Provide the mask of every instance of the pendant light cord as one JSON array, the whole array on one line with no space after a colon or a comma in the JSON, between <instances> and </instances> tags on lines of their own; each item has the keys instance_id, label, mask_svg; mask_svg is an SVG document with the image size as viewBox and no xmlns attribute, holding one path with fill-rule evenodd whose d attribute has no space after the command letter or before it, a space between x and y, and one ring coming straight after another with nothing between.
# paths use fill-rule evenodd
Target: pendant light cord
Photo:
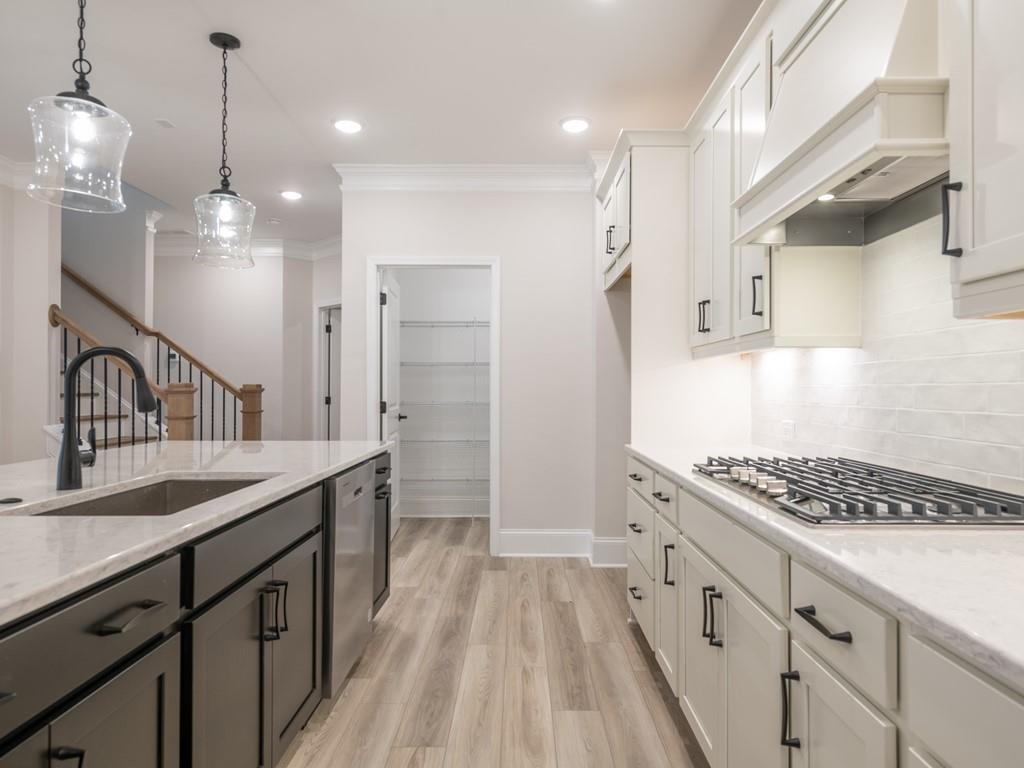
<instances>
[{"instance_id":1,"label":"pendant light cord","mask_svg":"<svg viewBox=\"0 0 1024 768\"><path fill-rule=\"evenodd\" d=\"M221 166L219 170L221 177L221 188L227 191L230 187L230 183L231 169L228 165L227 158L227 122L228 114L227 105L228 101L227 90L227 69L228 49L225 47L222 52L223 56L222 67L222 151ZM84 0L80 0L83 4Z\"/></svg>"},{"instance_id":2,"label":"pendant light cord","mask_svg":"<svg viewBox=\"0 0 1024 768\"><path fill-rule=\"evenodd\" d=\"M86 44L84 35L86 23L85 14L86 0L78 0L79 12L77 24L79 32L77 45L78 49L78 58L73 62L72 69L78 76L74 83L77 91L87 94L90 87L87 77L92 71L91 62L85 58L85 52Z\"/></svg>"}]
</instances>

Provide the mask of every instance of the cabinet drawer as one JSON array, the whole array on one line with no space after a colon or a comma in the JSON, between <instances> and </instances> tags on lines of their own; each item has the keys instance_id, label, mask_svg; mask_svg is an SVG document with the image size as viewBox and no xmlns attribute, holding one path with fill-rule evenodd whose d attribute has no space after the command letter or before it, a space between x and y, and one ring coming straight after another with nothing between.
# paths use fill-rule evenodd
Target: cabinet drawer
<instances>
[{"instance_id":1,"label":"cabinet drawer","mask_svg":"<svg viewBox=\"0 0 1024 768\"><path fill-rule=\"evenodd\" d=\"M626 536L628 545L647 572L648 576L652 576L654 572L654 509L634 491L630 490L627 493L627 527Z\"/></svg>"},{"instance_id":2,"label":"cabinet drawer","mask_svg":"<svg viewBox=\"0 0 1024 768\"><path fill-rule=\"evenodd\" d=\"M174 555L74 603L0 640L0 700L9 695L0 705L0 738L37 715L172 625L180 615L180 559Z\"/></svg>"},{"instance_id":3,"label":"cabinet drawer","mask_svg":"<svg viewBox=\"0 0 1024 768\"><path fill-rule=\"evenodd\" d=\"M787 555L730 520L689 493L680 491L678 501L680 530L738 581L740 585L760 601L778 617L787 617L789 602L789 560Z\"/></svg>"},{"instance_id":4,"label":"cabinet drawer","mask_svg":"<svg viewBox=\"0 0 1024 768\"><path fill-rule=\"evenodd\" d=\"M226 530L216 532L206 539L186 548L186 573L191 575L191 579L186 579L185 605L191 609L201 605L256 568L321 524L323 512L322 490L319 486L259 513Z\"/></svg>"},{"instance_id":5,"label":"cabinet drawer","mask_svg":"<svg viewBox=\"0 0 1024 768\"><path fill-rule=\"evenodd\" d=\"M653 471L633 457L629 456L627 459L627 479L628 485L639 493L645 496L651 493L653 485Z\"/></svg>"},{"instance_id":6,"label":"cabinet drawer","mask_svg":"<svg viewBox=\"0 0 1024 768\"><path fill-rule=\"evenodd\" d=\"M1009 768L1020 765L1024 747L1024 700L985 680L928 642L908 635L902 654L905 685L902 696L907 725L912 732L926 743L951 768Z\"/></svg>"},{"instance_id":7,"label":"cabinet drawer","mask_svg":"<svg viewBox=\"0 0 1024 768\"><path fill-rule=\"evenodd\" d=\"M897 702L897 621L881 612L800 564L792 563L790 625L802 641L816 651L847 679L880 704L894 710ZM849 633L848 641L843 633Z\"/></svg>"},{"instance_id":8,"label":"cabinet drawer","mask_svg":"<svg viewBox=\"0 0 1024 768\"><path fill-rule=\"evenodd\" d=\"M655 472L651 496L656 511L670 523L674 526L678 526L678 514L677 507L679 491L678 487L671 481Z\"/></svg>"},{"instance_id":9,"label":"cabinet drawer","mask_svg":"<svg viewBox=\"0 0 1024 768\"><path fill-rule=\"evenodd\" d=\"M654 583L636 556L632 551L627 551L627 601L650 647L655 648L654 633Z\"/></svg>"}]
</instances>

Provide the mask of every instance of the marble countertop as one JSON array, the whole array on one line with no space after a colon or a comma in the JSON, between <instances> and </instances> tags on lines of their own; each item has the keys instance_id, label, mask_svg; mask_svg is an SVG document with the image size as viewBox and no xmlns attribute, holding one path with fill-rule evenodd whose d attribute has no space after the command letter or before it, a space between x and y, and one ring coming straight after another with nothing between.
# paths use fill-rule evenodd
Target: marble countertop
<instances>
[{"instance_id":1,"label":"marble countertop","mask_svg":"<svg viewBox=\"0 0 1024 768\"><path fill-rule=\"evenodd\" d=\"M806 524L692 470L694 461L706 462L707 456L681 456L627 445L627 451L731 518L909 625L916 634L926 636L1020 692L1024 692L1024 528L998 528L854 526L825 527ZM753 450L740 455L769 455L773 452Z\"/></svg>"},{"instance_id":2,"label":"marble countertop","mask_svg":"<svg viewBox=\"0 0 1024 768\"><path fill-rule=\"evenodd\" d=\"M0 627L122 571L227 524L291 494L384 452L390 446L380 442L206 442L152 443L100 451L94 468L83 468L83 489L72 491L55 491L56 459L44 459L0 466L0 498L19 497L23 502L0 506ZM171 515L155 517L83 517L39 516L40 512L165 479L196 478L227 479L259 478L264 481Z\"/></svg>"}]
</instances>

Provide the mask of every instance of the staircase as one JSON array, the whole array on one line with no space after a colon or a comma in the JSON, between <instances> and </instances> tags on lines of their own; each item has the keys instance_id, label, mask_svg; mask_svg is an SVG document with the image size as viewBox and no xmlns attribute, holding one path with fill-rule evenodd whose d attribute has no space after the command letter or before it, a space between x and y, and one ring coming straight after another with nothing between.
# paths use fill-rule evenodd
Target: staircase
<instances>
[{"instance_id":1,"label":"staircase","mask_svg":"<svg viewBox=\"0 0 1024 768\"><path fill-rule=\"evenodd\" d=\"M64 265L62 273L133 330L135 334L148 340L146 359L147 380L159 403L155 413L141 414L135 410L135 387L131 368L117 358L95 358L80 369L74 389L78 401L77 420L78 434L83 437L95 428L97 449L167 440L258 441L262 436L262 386L257 384L236 386L164 333L149 326L93 284ZM59 411L63 411L64 376L67 365L80 351L104 344L54 304L49 309L49 322L58 331ZM63 425L58 424L45 431L58 442Z\"/></svg>"}]
</instances>

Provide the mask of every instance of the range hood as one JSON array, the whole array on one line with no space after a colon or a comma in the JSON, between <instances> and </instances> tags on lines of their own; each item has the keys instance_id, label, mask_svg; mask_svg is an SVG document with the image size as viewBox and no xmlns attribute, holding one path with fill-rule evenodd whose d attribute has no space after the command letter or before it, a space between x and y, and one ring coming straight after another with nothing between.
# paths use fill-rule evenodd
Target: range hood
<instances>
[{"instance_id":1,"label":"range hood","mask_svg":"<svg viewBox=\"0 0 1024 768\"><path fill-rule=\"evenodd\" d=\"M814 18L775 62L778 75L775 95L759 154L746 189L732 202L738 218L734 245L792 242L787 235L787 220L812 208L816 219L864 216L925 186L948 173L948 146L944 104L949 80L938 76L937 32L937 4L932 0L823 0ZM822 211L813 204L824 195L833 197Z\"/></svg>"}]
</instances>

